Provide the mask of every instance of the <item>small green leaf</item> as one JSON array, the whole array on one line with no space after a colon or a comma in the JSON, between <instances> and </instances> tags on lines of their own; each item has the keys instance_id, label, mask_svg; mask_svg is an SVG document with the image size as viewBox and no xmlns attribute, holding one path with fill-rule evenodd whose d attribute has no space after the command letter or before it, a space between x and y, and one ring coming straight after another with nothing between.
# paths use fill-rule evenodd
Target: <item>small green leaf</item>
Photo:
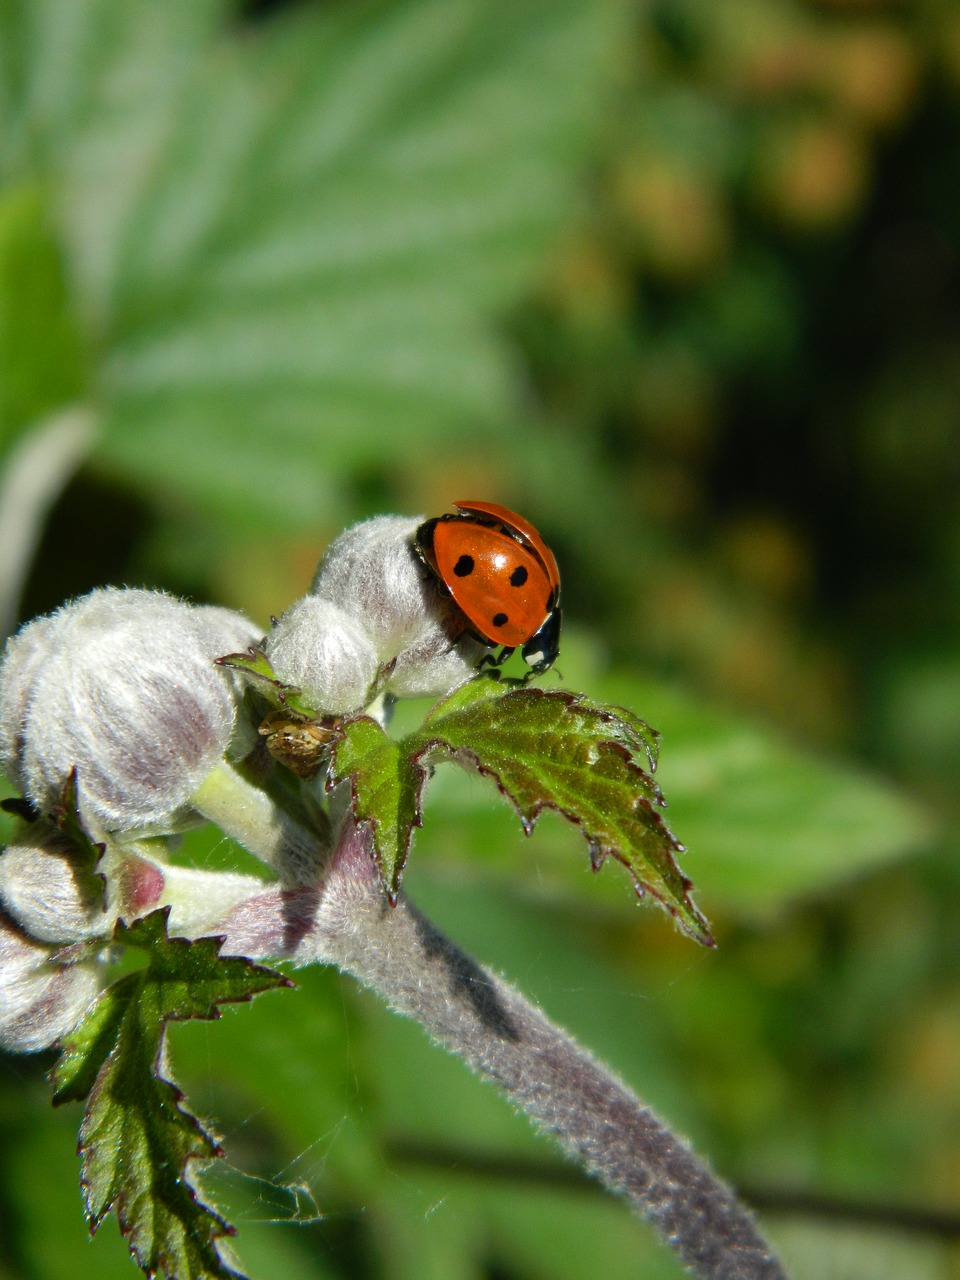
<instances>
[{"instance_id":1,"label":"small green leaf","mask_svg":"<svg viewBox=\"0 0 960 1280\"><path fill-rule=\"evenodd\" d=\"M639 894L649 892L669 910L688 934L708 945L713 944L706 921L690 898L691 883L678 868L674 855L683 849L664 823L659 811L664 802L658 787L640 761L654 768L659 735L632 713L617 707L597 705L578 695L536 689L491 674L469 681L434 707L420 728L397 743L373 721L364 717L345 723L343 739L333 748L330 785L350 778L356 820L370 825L382 880L391 900L395 901L415 826L422 826L421 803L423 789L435 762L446 757L490 777L515 806L529 835L543 809L552 808L580 827L588 843L595 870L610 855L627 866Z\"/></svg>"},{"instance_id":2,"label":"small green leaf","mask_svg":"<svg viewBox=\"0 0 960 1280\"><path fill-rule=\"evenodd\" d=\"M71 842L73 853L72 859L76 873L78 885L90 899L103 905L105 901L106 881L96 870L105 849L104 844L92 841L81 824L78 813L77 776L74 767L63 786L59 801L50 815L53 822Z\"/></svg>"},{"instance_id":3,"label":"small green leaf","mask_svg":"<svg viewBox=\"0 0 960 1280\"><path fill-rule=\"evenodd\" d=\"M220 939L208 938L195 941L166 937L168 907L129 925L118 923L113 941L146 952L147 966L120 979L105 991L81 1024L66 1038L53 1074L55 1103L88 1098L79 1143L87 1218L94 1233L107 1213L114 1208L134 1259L147 1275L224 1279L238 1274L222 1260L216 1241L234 1229L200 1197L190 1178L189 1161L219 1157L221 1149L184 1105L181 1093L165 1076L165 1024L171 1020L218 1018L220 1003L248 1000L261 991L290 984L280 975L240 957L220 958Z\"/></svg>"},{"instance_id":4,"label":"small green leaf","mask_svg":"<svg viewBox=\"0 0 960 1280\"><path fill-rule=\"evenodd\" d=\"M256 688L276 707L285 706L311 719L316 717L317 712L302 699L300 689L284 682L277 677L267 656L262 650L254 648L246 652L228 654L214 660L217 664L241 672L251 679Z\"/></svg>"},{"instance_id":5,"label":"small green leaf","mask_svg":"<svg viewBox=\"0 0 960 1280\"><path fill-rule=\"evenodd\" d=\"M610 855L626 865L640 894L648 891L673 914L682 928L701 943L712 943L707 923L689 896L691 884L678 868L674 855L684 850L665 824L659 811L664 802L652 777L637 761L641 756L653 767L658 736L630 712L594 704L579 695L512 685L500 696L494 696L504 683L489 678L472 682L433 709L419 732L406 740L419 764L445 756L493 778L502 792L513 802L528 834L545 808L553 809L579 826L588 842L595 869Z\"/></svg>"},{"instance_id":6,"label":"small green leaf","mask_svg":"<svg viewBox=\"0 0 960 1280\"><path fill-rule=\"evenodd\" d=\"M252 648L248 651L227 654L215 659L216 664L240 671L247 675L255 677L261 680L281 685L281 683L275 675L266 654L260 649Z\"/></svg>"},{"instance_id":7,"label":"small green leaf","mask_svg":"<svg viewBox=\"0 0 960 1280\"><path fill-rule=\"evenodd\" d=\"M105 989L82 1021L62 1042L61 1053L51 1073L54 1092L53 1100L55 1105L72 1101L82 1101L88 1096L109 1056L116 1046L121 1025L139 990L142 974L134 973L118 980Z\"/></svg>"},{"instance_id":8,"label":"small green leaf","mask_svg":"<svg viewBox=\"0 0 960 1280\"><path fill-rule=\"evenodd\" d=\"M329 786L349 778L352 789L355 819L372 829L375 853L383 885L391 901L395 903L414 828L422 825L420 802L428 771L411 756L404 743L398 743L389 737L377 722L367 717L358 717L345 723L343 737L333 747Z\"/></svg>"}]
</instances>

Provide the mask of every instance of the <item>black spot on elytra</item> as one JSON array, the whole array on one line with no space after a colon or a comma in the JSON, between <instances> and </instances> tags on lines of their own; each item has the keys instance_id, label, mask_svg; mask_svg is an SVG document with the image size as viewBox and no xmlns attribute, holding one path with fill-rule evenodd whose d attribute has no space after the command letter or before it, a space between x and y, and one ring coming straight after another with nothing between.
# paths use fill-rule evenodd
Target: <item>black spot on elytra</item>
<instances>
[{"instance_id":1,"label":"black spot on elytra","mask_svg":"<svg viewBox=\"0 0 960 1280\"><path fill-rule=\"evenodd\" d=\"M461 577L469 576L474 570L475 566L474 558L466 554L462 554L459 558L454 567L453 571L456 576Z\"/></svg>"},{"instance_id":2,"label":"black spot on elytra","mask_svg":"<svg viewBox=\"0 0 960 1280\"><path fill-rule=\"evenodd\" d=\"M498 628L504 626L508 621L508 615L501 612L494 615L492 620L493 626Z\"/></svg>"},{"instance_id":3,"label":"black spot on elytra","mask_svg":"<svg viewBox=\"0 0 960 1280\"><path fill-rule=\"evenodd\" d=\"M512 586L519 587L526 583L528 576L528 572L526 566L520 565L515 568L511 574L509 580Z\"/></svg>"}]
</instances>

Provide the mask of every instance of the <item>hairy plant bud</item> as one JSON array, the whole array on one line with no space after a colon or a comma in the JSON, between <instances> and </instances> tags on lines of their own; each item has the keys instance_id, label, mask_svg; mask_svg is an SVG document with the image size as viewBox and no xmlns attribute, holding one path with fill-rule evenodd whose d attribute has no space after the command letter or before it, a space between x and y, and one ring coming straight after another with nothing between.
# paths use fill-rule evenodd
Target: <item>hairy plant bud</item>
<instances>
[{"instance_id":1,"label":"hairy plant bud","mask_svg":"<svg viewBox=\"0 0 960 1280\"><path fill-rule=\"evenodd\" d=\"M33 688L38 669L51 651L53 638L51 633L56 631L55 615L36 619L23 627L8 639L0 669L0 766L10 780L23 790L23 784L20 770L23 748L23 736Z\"/></svg>"},{"instance_id":2,"label":"hairy plant bud","mask_svg":"<svg viewBox=\"0 0 960 1280\"><path fill-rule=\"evenodd\" d=\"M379 667L378 655L371 639L361 623L329 600L310 595L299 600L278 619L266 639L265 648L274 672L281 680L300 688L306 701L320 713L347 714L369 703Z\"/></svg>"},{"instance_id":3,"label":"hairy plant bud","mask_svg":"<svg viewBox=\"0 0 960 1280\"><path fill-rule=\"evenodd\" d=\"M33 824L0 855L0 903L12 919L33 939L61 945L111 933L116 915L105 908L103 881L81 865L75 845L57 830L41 821Z\"/></svg>"},{"instance_id":4,"label":"hairy plant bud","mask_svg":"<svg viewBox=\"0 0 960 1280\"><path fill-rule=\"evenodd\" d=\"M34 1052L47 1048L77 1024L99 991L101 983L101 966L93 959L74 964L55 963L53 950L26 937L10 919L0 912L0 1049L12 1052Z\"/></svg>"},{"instance_id":5,"label":"hairy plant bud","mask_svg":"<svg viewBox=\"0 0 960 1280\"><path fill-rule=\"evenodd\" d=\"M380 687L400 697L444 695L473 674L484 647L462 633L462 621L455 606L443 596L413 549L413 537L423 517L380 516L361 523L345 531L329 546L319 564L311 589L313 595L334 603L360 623L370 635L381 666L393 665Z\"/></svg>"},{"instance_id":6,"label":"hairy plant bud","mask_svg":"<svg viewBox=\"0 0 960 1280\"><path fill-rule=\"evenodd\" d=\"M0 672L0 702L13 708L12 721L0 729L3 763L37 809L49 812L59 799L65 780L76 767L79 811L92 830L154 832L172 831L188 811L190 795L222 756L232 733L237 695L231 676L212 662L217 656L260 639L255 625L226 610L198 608L157 592L108 588L95 591L30 626L11 641ZM24 657L29 642L41 651ZM21 690L6 691L9 680Z\"/></svg>"},{"instance_id":7,"label":"hairy plant bud","mask_svg":"<svg viewBox=\"0 0 960 1280\"><path fill-rule=\"evenodd\" d=\"M231 652L238 652L257 644L262 637L262 631L243 615L231 609L213 605L187 605L183 602L175 602L189 610L189 616L203 650L211 653L216 657ZM163 595L162 599L173 599ZM226 671L232 678L233 673Z\"/></svg>"}]
</instances>

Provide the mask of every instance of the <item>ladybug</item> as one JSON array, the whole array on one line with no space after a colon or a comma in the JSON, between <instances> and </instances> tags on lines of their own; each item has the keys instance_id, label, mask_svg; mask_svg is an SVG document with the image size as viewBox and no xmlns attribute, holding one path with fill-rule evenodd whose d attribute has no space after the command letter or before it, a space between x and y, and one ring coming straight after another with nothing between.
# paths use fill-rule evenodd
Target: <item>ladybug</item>
<instances>
[{"instance_id":1,"label":"ladybug","mask_svg":"<svg viewBox=\"0 0 960 1280\"><path fill-rule=\"evenodd\" d=\"M498 504L478 501L456 501L457 514L446 514L426 521L417 529L413 543L419 556L465 616L468 631L487 644L503 646L500 653L483 661L499 667L518 647L531 670L527 678L544 673L557 659L561 621L559 572L555 558L537 530L521 516Z\"/></svg>"}]
</instances>

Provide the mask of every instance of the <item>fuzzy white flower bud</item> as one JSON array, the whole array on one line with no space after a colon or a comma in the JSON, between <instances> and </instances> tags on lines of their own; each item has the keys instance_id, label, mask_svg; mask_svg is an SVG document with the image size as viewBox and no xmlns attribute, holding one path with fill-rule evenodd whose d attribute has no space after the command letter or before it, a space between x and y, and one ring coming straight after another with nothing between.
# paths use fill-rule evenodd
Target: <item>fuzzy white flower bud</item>
<instances>
[{"instance_id":1,"label":"fuzzy white flower bud","mask_svg":"<svg viewBox=\"0 0 960 1280\"><path fill-rule=\"evenodd\" d=\"M79 867L77 851L71 841L53 828L39 822L30 826L0 857L0 903L10 916L32 939L61 945L111 933L116 914L106 911L103 896L103 882Z\"/></svg>"},{"instance_id":2,"label":"fuzzy white flower bud","mask_svg":"<svg viewBox=\"0 0 960 1280\"><path fill-rule=\"evenodd\" d=\"M14 635L8 639L0 671L0 767L9 779L22 789L21 763L25 725L37 671L52 650L52 632L56 631L55 617L46 616L36 619L23 627Z\"/></svg>"},{"instance_id":3,"label":"fuzzy white flower bud","mask_svg":"<svg viewBox=\"0 0 960 1280\"><path fill-rule=\"evenodd\" d=\"M0 1049L12 1052L34 1052L47 1048L77 1024L99 991L101 980L100 966L95 960L63 965L52 962L52 950L29 939L6 917L0 912Z\"/></svg>"},{"instance_id":4,"label":"fuzzy white flower bud","mask_svg":"<svg viewBox=\"0 0 960 1280\"><path fill-rule=\"evenodd\" d=\"M321 713L346 714L364 706L369 702L379 666L378 654L369 635L361 624L329 600L307 595L289 608L276 622L266 641L265 648L273 670L278 678L301 689L306 702Z\"/></svg>"},{"instance_id":5,"label":"fuzzy white flower bud","mask_svg":"<svg viewBox=\"0 0 960 1280\"><path fill-rule=\"evenodd\" d=\"M477 664L487 649L471 637L462 635L455 643L451 643L446 627L438 621L426 626L416 640L399 653L393 671L382 687L385 691L401 698L432 697L443 697L477 673Z\"/></svg>"},{"instance_id":6,"label":"fuzzy white flower bud","mask_svg":"<svg viewBox=\"0 0 960 1280\"><path fill-rule=\"evenodd\" d=\"M310 592L337 605L365 627L372 640L381 666L395 663L381 688L400 697L444 695L473 674L485 647L462 633L462 621L455 606L441 592L413 549L413 538L424 517L381 516L362 522L345 531L329 546L319 564Z\"/></svg>"},{"instance_id":7,"label":"fuzzy white flower bud","mask_svg":"<svg viewBox=\"0 0 960 1280\"><path fill-rule=\"evenodd\" d=\"M193 626L204 651L219 657L232 652L240 652L260 642L263 631L241 613L228 608L212 605L186 605ZM171 599L162 595L162 599Z\"/></svg>"},{"instance_id":8,"label":"fuzzy white flower bud","mask_svg":"<svg viewBox=\"0 0 960 1280\"><path fill-rule=\"evenodd\" d=\"M261 634L253 624L226 610L199 609L157 592L105 588L93 592L29 627L10 643L0 674L4 702L8 678L27 694L10 693L13 723L3 725L0 739L27 796L42 812L53 808L72 769L77 768L79 812L94 831L167 831L173 829L187 812L190 795L222 756L231 735L237 697L232 678L212 660L228 651L256 642ZM21 652L31 636L42 651L26 662Z\"/></svg>"}]
</instances>

